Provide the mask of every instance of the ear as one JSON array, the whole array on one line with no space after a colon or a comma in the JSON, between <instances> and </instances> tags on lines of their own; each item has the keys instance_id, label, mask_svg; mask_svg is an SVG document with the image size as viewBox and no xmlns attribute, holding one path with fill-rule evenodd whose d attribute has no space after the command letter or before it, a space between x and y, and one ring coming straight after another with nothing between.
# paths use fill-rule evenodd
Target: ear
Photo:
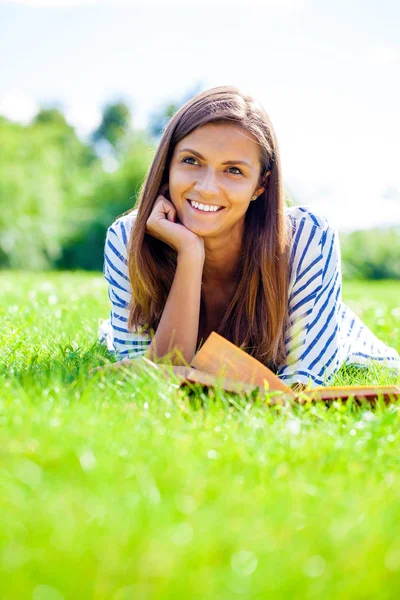
<instances>
[{"instance_id":1,"label":"ear","mask_svg":"<svg viewBox=\"0 0 400 600\"><path fill-rule=\"evenodd\" d=\"M270 176L271 172L271 170L269 170L264 176L262 182L262 184L266 184L269 176Z\"/></svg>"},{"instance_id":2,"label":"ear","mask_svg":"<svg viewBox=\"0 0 400 600\"><path fill-rule=\"evenodd\" d=\"M263 185L255 190L253 196L257 196L257 197L262 194L265 190L265 188ZM269 170L264 176L262 180L262 183L265 185L267 182L269 175L270 177L271 171ZM253 198L252 199L253 201Z\"/></svg>"},{"instance_id":3,"label":"ear","mask_svg":"<svg viewBox=\"0 0 400 600\"><path fill-rule=\"evenodd\" d=\"M265 188L264 187L260 187L255 190L253 195L251 199L251 201L253 201L257 200L258 196L260 196L265 190Z\"/></svg>"}]
</instances>

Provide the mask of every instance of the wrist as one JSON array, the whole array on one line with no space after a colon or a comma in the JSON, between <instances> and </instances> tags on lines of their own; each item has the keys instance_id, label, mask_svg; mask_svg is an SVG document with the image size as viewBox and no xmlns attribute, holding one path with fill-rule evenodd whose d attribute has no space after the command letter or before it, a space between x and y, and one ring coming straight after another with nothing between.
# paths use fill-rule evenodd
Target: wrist
<instances>
[{"instance_id":1,"label":"wrist","mask_svg":"<svg viewBox=\"0 0 400 600\"><path fill-rule=\"evenodd\" d=\"M204 244L201 239L200 243L187 244L184 248L180 249L178 252L177 258L178 262L199 262L204 264L205 256Z\"/></svg>"}]
</instances>

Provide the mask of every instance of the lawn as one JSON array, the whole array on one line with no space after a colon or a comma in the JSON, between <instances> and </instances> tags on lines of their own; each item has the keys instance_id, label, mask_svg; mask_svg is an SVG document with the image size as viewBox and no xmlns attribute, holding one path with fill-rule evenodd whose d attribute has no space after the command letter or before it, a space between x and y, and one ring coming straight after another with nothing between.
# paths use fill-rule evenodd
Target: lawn
<instances>
[{"instance_id":1,"label":"lawn","mask_svg":"<svg viewBox=\"0 0 400 600\"><path fill-rule=\"evenodd\" d=\"M96 342L98 322L109 314L106 284L101 275L84 273L43 273L1 272L0 277L1 310L0 423L0 598L8 600L137 600L171 598L197 600L242 598L389 599L397 597L400 586L400 534L399 517L400 487L400 404L356 407L353 403L269 408L262 397L240 397L220 391L186 391L159 376L144 363L141 371L108 372L89 377L89 369L109 361L111 355ZM373 331L388 344L400 349L400 282L344 283L344 299ZM378 368L362 371L341 369L335 383L400 383Z\"/></svg>"}]
</instances>

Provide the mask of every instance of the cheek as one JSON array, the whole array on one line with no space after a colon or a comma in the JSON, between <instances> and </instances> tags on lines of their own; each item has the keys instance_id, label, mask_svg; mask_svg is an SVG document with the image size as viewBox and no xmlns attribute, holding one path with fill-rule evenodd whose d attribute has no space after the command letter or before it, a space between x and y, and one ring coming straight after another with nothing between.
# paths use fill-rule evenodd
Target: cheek
<instances>
[{"instance_id":1,"label":"cheek","mask_svg":"<svg viewBox=\"0 0 400 600\"><path fill-rule=\"evenodd\" d=\"M169 181L170 190L175 190L178 192L193 182L193 179L187 171L183 171L179 169L175 168L170 170Z\"/></svg>"}]
</instances>

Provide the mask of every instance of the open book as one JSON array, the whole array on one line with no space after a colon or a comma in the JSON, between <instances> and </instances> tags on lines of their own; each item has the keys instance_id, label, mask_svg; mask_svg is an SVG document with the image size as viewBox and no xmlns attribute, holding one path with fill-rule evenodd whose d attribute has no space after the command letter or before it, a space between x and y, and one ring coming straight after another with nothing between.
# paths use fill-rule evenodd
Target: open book
<instances>
[{"instance_id":1,"label":"open book","mask_svg":"<svg viewBox=\"0 0 400 600\"><path fill-rule=\"evenodd\" d=\"M181 381L181 386L193 383L211 387L217 385L228 391L239 393L248 393L258 387L260 392L270 394L277 392L271 398L272 403L298 402L303 403L309 400L330 400L339 398L344 399L353 397L357 400L376 400L381 396L386 403L400 399L400 387L394 385L386 386L352 386L320 387L296 393L263 364L215 332L212 332L191 362L191 367L176 366L171 368Z\"/></svg>"}]
</instances>

